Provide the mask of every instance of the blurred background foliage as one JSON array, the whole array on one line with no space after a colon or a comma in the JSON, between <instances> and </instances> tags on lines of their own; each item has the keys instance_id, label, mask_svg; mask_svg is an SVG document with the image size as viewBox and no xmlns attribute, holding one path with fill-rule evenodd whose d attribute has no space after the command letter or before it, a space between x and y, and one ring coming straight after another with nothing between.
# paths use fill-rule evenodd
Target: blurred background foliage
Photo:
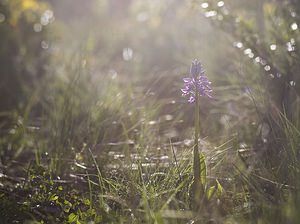
<instances>
[{"instance_id":1,"label":"blurred background foliage","mask_svg":"<svg viewBox=\"0 0 300 224\"><path fill-rule=\"evenodd\" d=\"M300 111L299 107L300 79L299 45L300 5L296 0L226 0L222 1L178 0L86 0L1 0L0 5L0 90L1 168L8 174L24 174L23 167L29 157L48 164L52 172L59 174L73 166L75 161L85 165L94 163L87 152L88 147L102 159L100 165L102 169L109 160L104 152L112 148L106 143L120 143L119 150L142 150L144 155L155 149L164 154L161 149L170 151L166 143L188 141L193 137L193 108L181 96L182 78L188 76L190 62L197 57L202 62L213 87L213 100L201 99L201 133L204 148L217 150L225 142L230 142L230 153L214 171L220 176L236 178L237 184L228 188L233 189L241 182L246 185L236 187L253 193L253 201L246 201L249 205L263 194L252 189L265 189L264 200L278 205L290 192L268 183L258 181L262 176L279 184L298 186ZM290 219L295 220L297 215L293 208L300 203L293 193L286 206ZM236 169L244 173L243 179L233 170L232 163L236 163ZM17 157L22 162L19 170L13 162ZM260 217L258 209L251 213ZM126 143L124 149L121 143Z\"/></svg>"}]
</instances>

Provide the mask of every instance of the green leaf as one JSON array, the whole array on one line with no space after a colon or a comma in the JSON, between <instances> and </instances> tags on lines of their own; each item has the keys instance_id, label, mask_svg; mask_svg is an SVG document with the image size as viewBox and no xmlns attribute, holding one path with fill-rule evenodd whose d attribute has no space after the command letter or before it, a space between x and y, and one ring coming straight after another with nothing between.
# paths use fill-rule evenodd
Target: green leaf
<instances>
[{"instance_id":1,"label":"green leaf","mask_svg":"<svg viewBox=\"0 0 300 224\"><path fill-rule=\"evenodd\" d=\"M68 217L68 221L66 222L71 223L77 223L78 219L78 216L73 213L71 213Z\"/></svg>"},{"instance_id":2,"label":"green leaf","mask_svg":"<svg viewBox=\"0 0 300 224\"><path fill-rule=\"evenodd\" d=\"M217 186L217 194L219 198L223 193L224 191L224 189L217 179L216 178Z\"/></svg>"},{"instance_id":3,"label":"green leaf","mask_svg":"<svg viewBox=\"0 0 300 224\"><path fill-rule=\"evenodd\" d=\"M201 151L200 156L200 181L203 187L204 186L206 185L206 177L207 175L206 170L206 166L205 157L203 153Z\"/></svg>"},{"instance_id":4,"label":"green leaf","mask_svg":"<svg viewBox=\"0 0 300 224\"><path fill-rule=\"evenodd\" d=\"M64 204L67 205L72 206L72 203L66 200L64 200Z\"/></svg>"},{"instance_id":5,"label":"green leaf","mask_svg":"<svg viewBox=\"0 0 300 224\"><path fill-rule=\"evenodd\" d=\"M214 195L216 191L216 187L215 186L211 186L207 191L206 193L207 195L207 199L210 200Z\"/></svg>"},{"instance_id":6,"label":"green leaf","mask_svg":"<svg viewBox=\"0 0 300 224\"><path fill-rule=\"evenodd\" d=\"M64 206L66 207L63 208L64 212L69 213L71 208L71 207Z\"/></svg>"},{"instance_id":7,"label":"green leaf","mask_svg":"<svg viewBox=\"0 0 300 224\"><path fill-rule=\"evenodd\" d=\"M96 215L96 213L95 209L89 208L91 209L88 209L86 213L89 215L87 216L92 216Z\"/></svg>"},{"instance_id":8,"label":"green leaf","mask_svg":"<svg viewBox=\"0 0 300 224\"><path fill-rule=\"evenodd\" d=\"M64 212L68 213L70 210L72 206L72 203L66 200L64 200L64 205L62 205Z\"/></svg>"},{"instance_id":9,"label":"green leaf","mask_svg":"<svg viewBox=\"0 0 300 224\"><path fill-rule=\"evenodd\" d=\"M54 201L58 200L59 197L55 194L52 194L49 198L50 201Z\"/></svg>"},{"instance_id":10,"label":"green leaf","mask_svg":"<svg viewBox=\"0 0 300 224\"><path fill-rule=\"evenodd\" d=\"M90 200L88 199L84 199L83 203L88 206L91 204Z\"/></svg>"}]
</instances>

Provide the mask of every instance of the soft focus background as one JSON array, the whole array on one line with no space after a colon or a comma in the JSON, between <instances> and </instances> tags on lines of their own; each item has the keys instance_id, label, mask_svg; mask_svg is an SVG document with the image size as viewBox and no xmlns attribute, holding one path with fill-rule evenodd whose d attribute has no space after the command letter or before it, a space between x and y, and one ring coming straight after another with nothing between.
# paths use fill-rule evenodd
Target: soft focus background
<instances>
[{"instance_id":1,"label":"soft focus background","mask_svg":"<svg viewBox=\"0 0 300 224\"><path fill-rule=\"evenodd\" d=\"M300 4L295 0L227 0L221 1L175 0L0 0L0 202L0 214L4 223L20 222L45 223L266 223L298 223L300 219L297 209L300 205L299 191L300 113L299 95L300 69L299 33L300 19ZM194 106L181 96L182 79L189 76L190 63L196 58L201 61L213 88L212 99L200 98L200 146L206 157L208 199L202 217L192 212L189 205L194 124Z\"/></svg>"}]
</instances>

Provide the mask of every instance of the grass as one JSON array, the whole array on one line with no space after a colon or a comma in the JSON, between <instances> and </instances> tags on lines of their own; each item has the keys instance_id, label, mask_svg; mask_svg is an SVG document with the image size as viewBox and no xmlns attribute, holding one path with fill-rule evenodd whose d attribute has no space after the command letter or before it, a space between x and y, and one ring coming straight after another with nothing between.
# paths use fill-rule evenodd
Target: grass
<instances>
[{"instance_id":1,"label":"grass","mask_svg":"<svg viewBox=\"0 0 300 224\"><path fill-rule=\"evenodd\" d=\"M10 122L7 126L12 128L7 130L6 135L1 141L2 176L1 195L2 204L1 211L4 223L16 221L49 222L82 223L94 222L119 223L138 223L143 222L154 223L176 222L181 223L193 218L194 214L190 209L190 186L192 182L192 170L190 154L192 146L182 141L172 142L174 138L169 128L180 122L171 116L159 115L159 105L142 94L134 94L135 101L130 99L132 89L122 88L122 84L110 78L102 85L95 86L88 75L80 68L76 67L67 73L72 75L65 80L58 77L50 86L41 84L40 90L33 94L23 112L16 112L10 115ZM19 207L17 213L13 212L15 206ZM167 143L164 139L169 139Z\"/></svg>"},{"instance_id":2,"label":"grass","mask_svg":"<svg viewBox=\"0 0 300 224\"><path fill-rule=\"evenodd\" d=\"M227 139L219 140L214 143L209 139L201 139L200 144L203 153L201 165L205 175L201 177L205 195L200 202L200 212L192 207L193 201L191 190L193 179L192 157L193 141L187 138L188 124L183 129L179 103L170 104L167 109L163 101L146 94L142 91L138 92L117 80L107 77L104 82L95 81L95 77L88 75L85 67L67 66L69 76L55 78L50 85L47 79L31 97L26 107L20 111L1 115L10 117L2 127L8 127L1 141L1 223L21 222L26 223L272 223L282 223L284 219L295 224L299 218L296 209L299 205L298 186L298 165L299 129L284 114L274 113L278 118L274 124L279 130L272 139L279 139L281 161L273 158L270 164L267 157L261 157L265 153L240 144L241 136L227 134ZM163 110L169 110L173 114L164 114ZM172 133L178 125L181 129L177 129L177 133ZM230 127L225 133L230 133Z\"/></svg>"},{"instance_id":3,"label":"grass","mask_svg":"<svg viewBox=\"0 0 300 224\"><path fill-rule=\"evenodd\" d=\"M254 126L247 129L244 124L227 126L218 132L220 137L211 136L200 140L202 173L201 180L204 189L202 199L194 199L191 188L193 181L192 153L193 149L193 130L182 111L189 114L189 110L175 99L173 103L167 104L168 100L155 97L151 94L151 88L141 90L136 88L134 83L125 83L108 75L102 81L88 74L88 68L79 63L65 63L65 76L56 76L41 83L40 88L33 93L23 110L1 114L7 118L3 124L3 138L1 138L0 214L2 223L191 223L284 223L286 219L290 223L297 223L299 216L296 209L299 205L298 186L299 167L298 154L300 134L299 121L294 123L278 110L269 115L266 124L271 124L272 131L267 143L250 143L257 139L254 130L260 130L261 139L263 126ZM232 87L224 91L228 100L232 97L237 103L242 100L254 120L260 118L258 98L253 95L234 98L232 94L236 81L231 79ZM219 110L223 107L217 92L220 87L216 87L217 100L211 102ZM279 154L270 155L268 144ZM202 130L211 120L201 120ZM201 206L196 211L192 205L196 200ZM71 61L82 61L80 55ZM162 88L166 85L160 77ZM205 113L205 106L201 112ZM149 83L158 83L153 80Z\"/></svg>"},{"instance_id":4,"label":"grass","mask_svg":"<svg viewBox=\"0 0 300 224\"><path fill-rule=\"evenodd\" d=\"M223 68L211 63L208 73L213 83L213 100L201 99L200 114L200 149L202 196L197 198L193 193L192 186L193 180L194 116L193 107L187 104L180 95L181 80L188 69L179 65L198 49L203 43L197 41L191 45L181 42L170 41L173 37L186 40L197 39L199 33L179 32L164 22L147 41L145 45L154 46L152 51L133 44L134 54L138 54L138 49L147 52L146 56L151 58L151 63L131 62L126 63L116 56L122 41L117 34L114 41L104 32L99 33L99 45L108 46L96 58L93 46L86 50L82 46L75 51L61 51L52 58L46 76L40 80L36 89L28 89L27 101L15 110L1 113L0 164L0 223L201 223L298 223L300 219L297 210L300 204L299 191L299 147L300 141L299 96L287 113L275 107L268 107L273 93L265 83L259 67L232 53L221 55ZM209 31L205 26L196 26L187 15L185 20L177 18L182 29L202 29ZM201 50L204 60L210 61L205 54L220 54L222 50L215 52L209 47L217 40L209 38L208 50ZM143 39L136 24L130 30L138 30L127 36L128 40ZM119 70L120 74L106 67L111 64ZM178 44L184 49L174 54L174 50ZM163 71L154 67L158 62L162 64ZM173 69L169 68L170 61L176 61ZM168 35L160 36L161 32L169 29ZM97 44L91 40L87 40L87 45ZM190 15L190 11L176 13ZM118 22L110 26L120 27ZM101 68L94 71L95 64ZM154 32L150 28L146 34ZM199 204L198 208L194 207L195 202ZM158 52L163 46L165 50Z\"/></svg>"}]
</instances>

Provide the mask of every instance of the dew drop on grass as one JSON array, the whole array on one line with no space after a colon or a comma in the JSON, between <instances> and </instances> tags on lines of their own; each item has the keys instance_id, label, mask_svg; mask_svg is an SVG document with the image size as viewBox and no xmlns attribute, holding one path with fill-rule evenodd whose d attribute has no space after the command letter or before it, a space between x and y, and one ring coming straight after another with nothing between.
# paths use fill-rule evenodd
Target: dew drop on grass
<instances>
[{"instance_id":1,"label":"dew drop on grass","mask_svg":"<svg viewBox=\"0 0 300 224\"><path fill-rule=\"evenodd\" d=\"M41 32L42 30L42 25L39 23L35 23L33 27L33 30L36 32Z\"/></svg>"},{"instance_id":2,"label":"dew drop on grass","mask_svg":"<svg viewBox=\"0 0 300 224\"><path fill-rule=\"evenodd\" d=\"M247 55L253 52L252 51L250 48L248 48L244 50L244 54Z\"/></svg>"},{"instance_id":3,"label":"dew drop on grass","mask_svg":"<svg viewBox=\"0 0 300 224\"><path fill-rule=\"evenodd\" d=\"M294 81L290 81L290 86L292 86L292 87L296 85L296 82Z\"/></svg>"},{"instance_id":4,"label":"dew drop on grass","mask_svg":"<svg viewBox=\"0 0 300 224\"><path fill-rule=\"evenodd\" d=\"M264 59L260 59L260 63L263 67L264 66L266 65L266 61Z\"/></svg>"},{"instance_id":5,"label":"dew drop on grass","mask_svg":"<svg viewBox=\"0 0 300 224\"><path fill-rule=\"evenodd\" d=\"M49 19L48 21L47 17L43 16L40 18L40 23L44 26L48 25L49 23Z\"/></svg>"},{"instance_id":6,"label":"dew drop on grass","mask_svg":"<svg viewBox=\"0 0 300 224\"><path fill-rule=\"evenodd\" d=\"M244 46L243 45L241 42L234 42L234 46L240 49Z\"/></svg>"},{"instance_id":7,"label":"dew drop on grass","mask_svg":"<svg viewBox=\"0 0 300 224\"><path fill-rule=\"evenodd\" d=\"M125 142L129 145L132 145L132 147L135 143L132 139L129 139Z\"/></svg>"},{"instance_id":8,"label":"dew drop on grass","mask_svg":"<svg viewBox=\"0 0 300 224\"><path fill-rule=\"evenodd\" d=\"M131 169L134 170L138 170L138 165L134 163L132 164L131 165Z\"/></svg>"},{"instance_id":9,"label":"dew drop on grass","mask_svg":"<svg viewBox=\"0 0 300 224\"><path fill-rule=\"evenodd\" d=\"M241 144L239 145L241 149L249 148L248 147L248 145L246 143L242 142L243 143L239 143Z\"/></svg>"},{"instance_id":10,"label":"dew drop on grass","mask_svg":"<svg viewBox=\"0 0 300 224\"><path fill-rule=\"evenodd\" d=\"M53 11L50 10L46 10L43 14L40 19L40 23L44 26L46 26L50 23L54 21L54 16Z\"/></svg>"},{"instance_id":11,"label":"dew drop on grass","mask_svg":"<svg viewBox=\"0 0 300 224\"><path fill-rule=\"evenodd\" d=\"M148 124L150 125L154 125L158 122L153 120L151 121L149 121Z\"/></svg>"},{"instance_id":12,"label":"dew drop on grass","mask_svg":"<svg viewBox=\"0 0 300 224\"><path fill-rule=\"evenodd\" d=\"M297 22L296 24L295 22L291 24L290 28L295 31L296 29L297 31L298 27Z\"/></svg>"},{"instance_id":13,"label":"dew drop on grass","mask_svg":"<svg viewBox=\"0 0 300 224\"><path fill-rule=\"evenodd\" d=\"M136 153L131 153L133 154L130 154L131 159L138 160L142 159L141 158L140 155Z\"/></svg>"},{"instance_id":14,"label":"dew drop on grass","mask_svg":"<svg viewBox=\"0 0 300 224\"><path fill-rule=\"evenodd\" d=\"M287 42L286 45L287 51L289 51L290 52L295 50L295 48L293 44L291 43L293 42Z\"/></svg>"},{"instance_id":15,"label":"dew drop on grass","mask_svg":"<svg viewBox=\"0 0 300 224\"><path fill-rule=\"evenodd\" d=\"M277 45L275 44L271 44L270 46L270 50L275 51L277 49Z\"/></svg>"},{"instance_id":16,"label":"dew drop on grass","mask_svg":"<svg viewBox=\"0 0 300 224\"><path fill-rule=\"evenodd\" d=\"M254 56L254 54L252 52L248 54L249 59L250 58L253 58Z\"/></svg>"},{"instance_id":17,"label":"dew drop on grass","mask_svg":"<svg viewBox=\"0 0 300 224\"><path fill-rule=\"evenodd\" d=\"M48 49L49 48L49 44L45 41L43 40L41 43L41 47L44 49Z\"/></svg>"},{"instance_id":18,"label":"dew drop on grass","mask_svg":"<svg viewBox=\"0 0 300 224\"><path fill-rule=\"evenodd\" d=\"M208 8L208 6L209 6L207 2L205 2L201 4L201 7L204 9Z\"/></svg>"},{"instance_id":19,"label":"dew drop on grass","mask_svg":"<svg viewBox=\"0 0 300 224\"><path fill-rule=\"evenodd\" d=\"M213 10L210 11L206 12L205 13L205 17L209 18L212 17L216 16L217 14L217 12Z\"/></svg>"},{"instance_id":20,"label":"dew drop on grass","mask_svg":"<svg viewBox=\"0 0 300 224\"><path fill-rule=\"evenodd\" d=\"M115 160L125 158L125 155L123 154L115 154L114 157Z\"/></svg>"},{"instance_id":21,"label":"dew drop on grass","mask_svg":"<svg viewBox=\"0 0 300 224\"><path fill-rule=\"evenodd\" d=\"M189 146L191 146L193 143L194 142L190 139L185 139L184 141L184 145Z\"/></svg>"},{"instance_id":22,"label":"dew drop on grass","mask_svg":"<svg viewBox=\"0 0 300 224\"><path fill-rule=\"evenodd\" d=\"M291 44L295 45L293 44L295 44L295 39L293 38L290 39Z\"/></svg>"},{"instance_id":23,"label":"dew drop on grass","mask_svg":"<svg viewBox=\"0 0 300 224\"><path fill-rule=\"evenodd\" d=\"M123 51L123 59L126 61L128 61L132 59L133 55L133 50L131 48L127 47L128 48L124 48Z\"/></svg>"},{"instance_id":24,"label":"dew drop on grass","mask_svg":"<svg viewBox=\"0 0 300 224\"><path fill-rule=\"evenodd\" d=\"M165 115L165 120L167 121L171 121L173 118L173 116L169 114Z\"/></svg>"},{"instance_id":25,"label":"dew drop on grass","mask_svg":"<svg viewBox=\"0 0 300 224\"><path fill-rule=\"evenodd\" d=\"M166 155L162 156L161 155L160 160L168 160L170 158Z\"/></svg>"},{"instance_id":26,"label":"dew drop on grass","mask_svg":"<svg viewBox=\"0 0 300 224\"><path fill-rule=\"evenodd\" d=\"M218 7L223 7L224 5L224 1L219 1L217 4Z\"/></svg>"},{"instance_id":27,"label":"dew drop on grass","mask_svg":"<svg viewBox=\"0 0 300 224\"><path fill-rule=\"evenodd\" d=\"M267 64L264 68L265 71L270 71L271 67L268 65Z\"/></svg>"},{"instance_id":28,"label":"dew drop on grass","mask_svg":"<svg viewBox=\"0 0 300 224\"><path fill-rule=\"evenodd\" d=\"M113 151L109 151L108 154L108 156L112 156L116 153Z\"/></svg>"},{"instance_id":29,"label":"dew drop on grass","mask_svg":"<svg viewBox=\"0 0 300 224\"><path fill-rule=\"evenodd\" d=\"M263 143L267 143L269 141L265 138L263 138Z\"/></svg>"}]
</instances>

